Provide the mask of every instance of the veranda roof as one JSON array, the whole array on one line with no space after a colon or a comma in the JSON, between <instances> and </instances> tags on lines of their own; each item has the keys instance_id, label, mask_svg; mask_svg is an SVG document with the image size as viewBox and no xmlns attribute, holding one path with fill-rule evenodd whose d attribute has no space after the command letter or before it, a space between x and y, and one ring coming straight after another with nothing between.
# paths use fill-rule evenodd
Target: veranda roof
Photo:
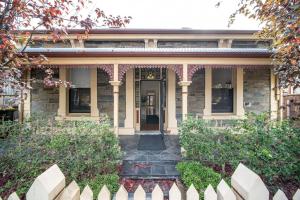
<instances>
[{"instance_id":1,"label":"veranda roof","mask_svg":"<svg viewBox=\"0 0 300 200\"><path fill-rule=\"evenodd\" d=\"M239 30L217 29L191 29L187 28L175 29L155 29L131 28L102 28L100 29L93 29L89 31L89 34L223 34L221 35L228 34L253 34L259 31L260 30ZM52 32L48 30L19 30L14 32L31 32L37 34L46 34ZM69 34L85 34L85 30L83 29L68 29L67 32Z\"/></svg>"},{"instance_id":2,"label":"veranda roof","mask_svg":"<svg viewBox=\"0 0 300 200\"><path fill-rule=\"evenodd\" d=\"M244 48L28 48L24 51L31 55L37 55L42 54L51 57L76 57L80 56L89 57L146 57L231 57L260 58L266 58L271 56L273 50L266 49Z\"/></svg>"}]
</instances>

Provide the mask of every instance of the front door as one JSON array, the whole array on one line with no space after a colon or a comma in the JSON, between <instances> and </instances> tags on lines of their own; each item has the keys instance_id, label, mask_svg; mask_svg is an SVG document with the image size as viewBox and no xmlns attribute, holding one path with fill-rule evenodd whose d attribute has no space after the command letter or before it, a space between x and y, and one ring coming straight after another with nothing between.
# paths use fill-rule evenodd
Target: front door
<instances>
[{"instance_id":1,"label":"front door","mask_svg":"<svg viewBox=\"0 0 300 200\"><path fill-rule=\"evenodd\" d=\"M143 131L159 132L163 133L164 130L166 101L166 79L167 73L166 69L154 68L143 68L141 69L135 69L135 102L137 113L137 118L136 122L138 125L138 130Z\"/></svg>"},{"instance_id":2,"label":"front door","mask_svg":"<svg viewBox=\"0 0 300 200\"><path fill-rule=\"evenodd\" d=\"M141 81L141 101L140 99L141 105L141 117L140 115L141 123L141 131L159 131L160 129L160 81L153 81L143 80L145 81Z\"/></svg>"}]
</instances>

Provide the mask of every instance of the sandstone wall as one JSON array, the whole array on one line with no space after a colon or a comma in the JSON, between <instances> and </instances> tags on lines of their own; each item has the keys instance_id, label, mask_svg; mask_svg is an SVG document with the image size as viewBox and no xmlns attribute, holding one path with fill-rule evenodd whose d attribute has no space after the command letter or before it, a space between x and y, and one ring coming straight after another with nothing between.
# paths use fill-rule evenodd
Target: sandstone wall
<instances>
[{"instance_id":1,"label":"sandstone wall","mask_svg":"<svg viewBox=\"0 0 300 200\"><path fill-rule=\"evenodd\" d=\"M33 69L31 72L31 77L37 80L33 83L31 85L33 89L31 91L31 112L34 113L39 113L48 114L52 116L54 116L57 114L59 98L59 89L57 88L48 88L44 86L43 81L45 74L43 70L37 69Z\"/></svg>"},{"instance_id":2,"label":"sandstone wall","mask_svg":"<svg viewBox=\"0 0 300 200\"><path fill-rule=\"evenodd\" d=\"M244 72L244 107L246 112L252 112L257 113L266 112L270 111L270 70L268 69L245 69Z\"/></svg>"}]
</instances>

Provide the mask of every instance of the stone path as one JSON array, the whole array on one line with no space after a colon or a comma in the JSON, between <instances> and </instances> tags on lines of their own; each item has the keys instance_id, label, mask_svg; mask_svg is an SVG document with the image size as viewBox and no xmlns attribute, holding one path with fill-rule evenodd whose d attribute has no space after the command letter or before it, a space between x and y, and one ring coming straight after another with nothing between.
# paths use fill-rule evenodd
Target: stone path
<instances>
[{"instance_id":1,"label":"stone path","mask_svg":"<svg viewBox=\"0 0 300 200\"><path fill-rule=\"evenodd\" d=\"M120 141L122 149L125 153L123 157L123 166L121 174L122 178L145 179L171 179L178 178L179 174L175 168L177 163L181 160L179 140L178 136L169 136L167 135L164 137L166 148L165 150L157 151L142 151L137 149L139 139L139 135L132 136L120 136Z\"/></svg>"},{"instance_id":2,"label":"stone path","mask_svg":"<svg viewBox=\"0 0 300 200\"><path fill-rule=\"evenodd\" d=\"M123 164L123 170L121 175L127 177L139 179L139 178L150 179L173 178L177 178L179 174L178 173L175 167L177 163L176 161L145 161L147 162L139 161L124 161Z\"/></svg>"}]
</instances>

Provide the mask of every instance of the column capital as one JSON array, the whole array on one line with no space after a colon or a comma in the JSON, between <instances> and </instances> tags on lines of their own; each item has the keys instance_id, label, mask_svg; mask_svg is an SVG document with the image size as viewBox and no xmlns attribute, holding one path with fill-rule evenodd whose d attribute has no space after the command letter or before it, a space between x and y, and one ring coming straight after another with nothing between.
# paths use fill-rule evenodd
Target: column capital
<instances>
[{"instance_id":1,"label":"column capital","mask_svg":"<svg viewBox=\"0 0 300 200\"><path fill-rule=\"evenodd\" d=\"M181 86L188 86L193 82L191 81L181 81L177 83Z\"/></svg>"},{"instance_id":2,"label":"column capital","mask_svg":"<svg viewBox=\"0 0 300 200\"><path fill-rule=\"evenodd\" d=\"M121 81L109 81L109 83L113 86L120 86L121 85Z\"/></svg>"},{"instance_id":3,"label":"column capital","mask_svg":"<svg viewBox=\"0 0 300 200\"><path fill-rule=\"evenodd\" d=\"M119 87L121 84L121 82L119 81L109 81L109 82L113 87L113 93L119 93Z\"/></svg>"}]
</instances>

